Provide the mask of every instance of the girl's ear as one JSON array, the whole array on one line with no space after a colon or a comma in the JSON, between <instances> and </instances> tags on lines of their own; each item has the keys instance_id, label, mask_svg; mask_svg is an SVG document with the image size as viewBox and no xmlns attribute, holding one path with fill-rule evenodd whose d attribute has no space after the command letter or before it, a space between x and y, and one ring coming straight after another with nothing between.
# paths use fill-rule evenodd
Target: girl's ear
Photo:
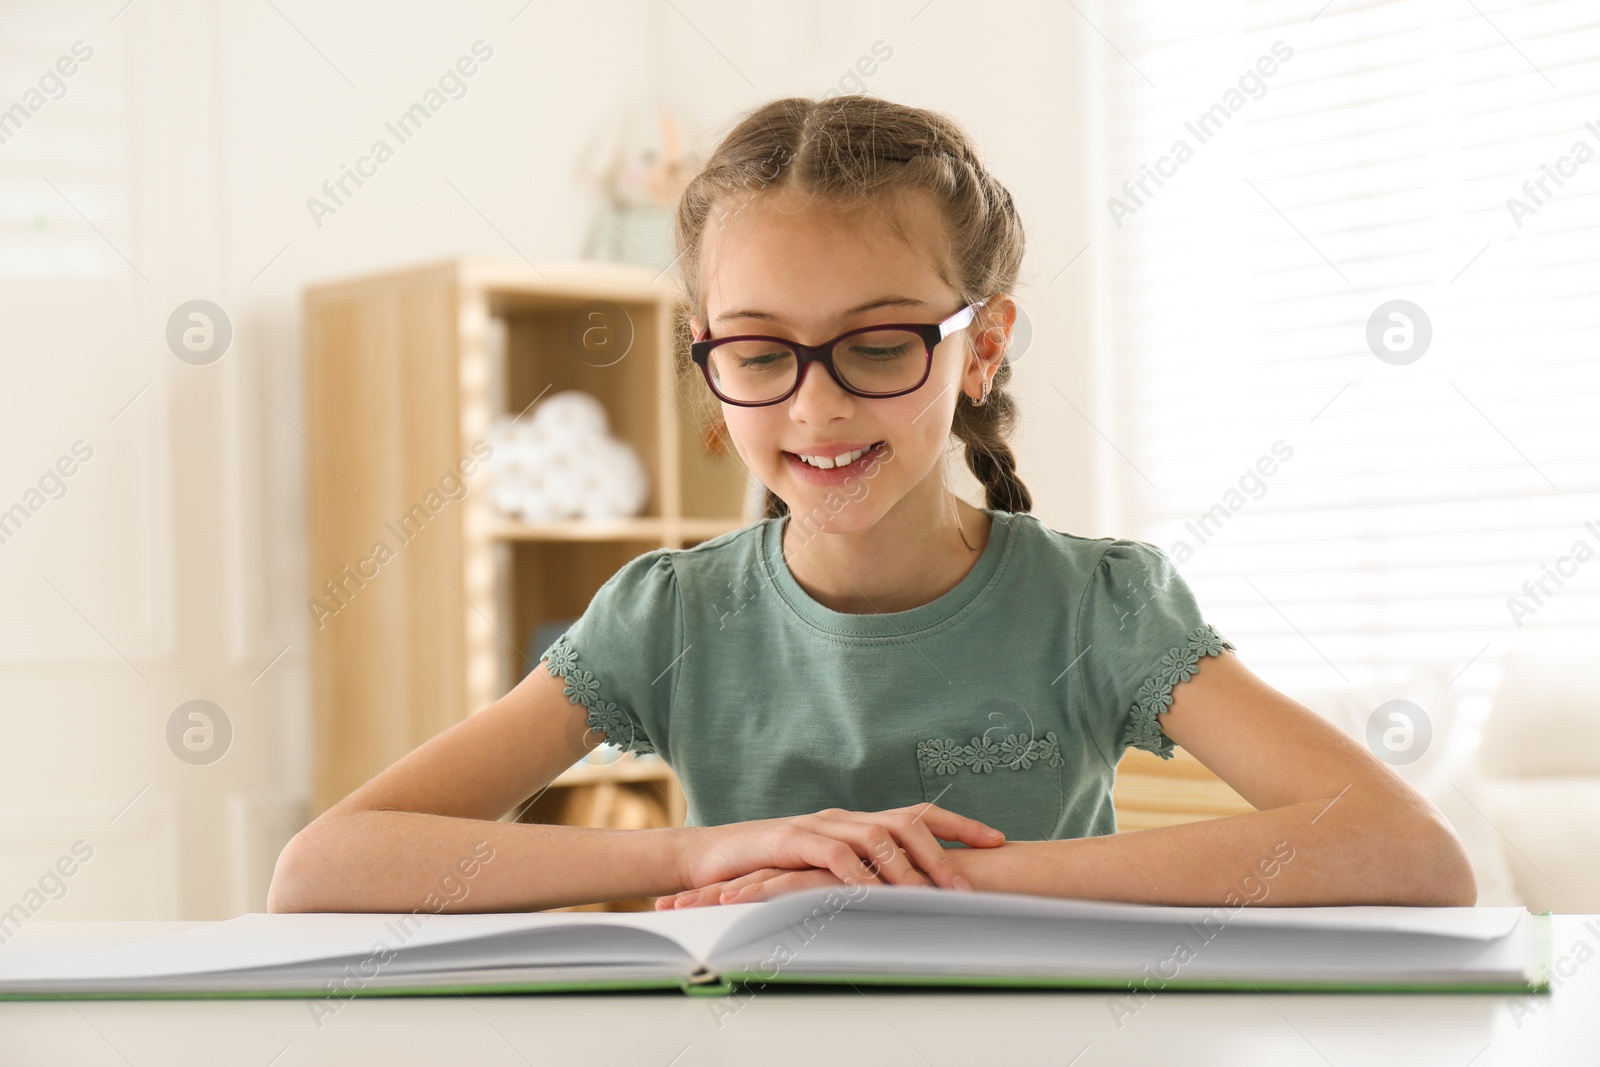
<instances>
[{"instance_id":1,"label":"girl's ear","mask_svg":"<svg viewBox=\"0 0 1600 1067\"><path fill-rule=\"evenodd\" d=\"M692 338L697 341L703 338L705 333L705 321L692 317L689 320Z\"/></svg>"},{"instance_id":2,"label":"girl's ear","mask_svg":"<svg viewBox=\"0 0 1600 1067\"><path fill-rule=\"evenodd\" d=\"M986 303L977 313L976 330L973 337L974 354L980 364L998 366L1010 346L1018 311L1015 301L1007 294L998 294Z\"/></svg>"}]
</instances>

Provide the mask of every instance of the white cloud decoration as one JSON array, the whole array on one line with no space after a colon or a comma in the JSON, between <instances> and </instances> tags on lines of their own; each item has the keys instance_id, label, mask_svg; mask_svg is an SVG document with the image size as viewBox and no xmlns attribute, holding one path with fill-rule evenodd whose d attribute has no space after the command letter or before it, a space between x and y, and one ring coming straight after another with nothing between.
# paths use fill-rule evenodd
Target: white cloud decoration
<instances>
[{"instance_id":1,"label":"white cloud decoration","mask_svg":"<svg viewBox=\"0 0 1600 1067\"><path fill-rule=\"evenodd\" d=\"M610 435L606 408L594 395L576 389L554 393L522 416L503 415L494 419L488 438L493 451L488 463L491 478L490 497L499 512L529 522L630 517L641 513L649 496L649 479L644 465L631 445Z\"/></svg>"}]
</instances>

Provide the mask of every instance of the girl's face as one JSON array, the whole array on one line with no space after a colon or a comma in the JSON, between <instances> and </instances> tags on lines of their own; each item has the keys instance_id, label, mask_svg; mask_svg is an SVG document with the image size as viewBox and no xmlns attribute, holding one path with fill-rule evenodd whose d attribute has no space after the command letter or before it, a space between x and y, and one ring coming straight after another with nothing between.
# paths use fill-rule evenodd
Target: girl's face
<instances>
[{"instance_id":1,"label":"girl's face","mask_svg":"<svg viewBox=\"0 0 1600 1067\"><path fill-rule=\"evenodd\" d=\"M944 222L932 197L920 192L902 199L892 223L871 206L847 215L832 209L805 205L791 193L754 196L719 222L714 210L703 237L702 263L706 311L712 338L755 333L818 345L854 328L894 322L937 323L961 309L961 297L934 265L945 261ZM973 347L993 366L1004 349L981 336L976 324L948 336L935 348L927 382L911 393L886 399L867 399L847 393L820 364L809 364L798 391L781 403L760 407L721 406L734 445L751 472L785 501L795 516L814 514L819 526L838 532L866 529L907 495L927 493L941 505L941 464L956 403L980 394L986 373ZM856 477L839 485L842 473L804 466L798 455L860 448L884 442L873 467L853 467ZM691 324L697 338L705 335L708 323L697 318Z\"/></svg>"}]
</instances>

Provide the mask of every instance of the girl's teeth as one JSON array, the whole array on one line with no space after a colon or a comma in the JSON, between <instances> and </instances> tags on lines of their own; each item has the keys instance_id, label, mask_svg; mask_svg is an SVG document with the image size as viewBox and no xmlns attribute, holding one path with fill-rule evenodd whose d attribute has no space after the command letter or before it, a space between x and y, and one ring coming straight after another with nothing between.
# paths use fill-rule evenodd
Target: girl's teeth
<instances>
[{"instance_id":1,"label":"girl's teeth","mask_svg":"<svg viewBox=\"0 0 1600 1067\"><path fill-rule=\"evenodd\" d=\"M872 446L849 453L845 453L835 458L800 456L803 461L820 469L831 469L848 465L852 463L870 450Z\"/></svg>"},{"instance_id":2,"label":"girl's teeth","mask_svg":"<svg viewBox=\"0 0 1600 1067\"><path fill-rule=\"evenodd\" d=\"M808 457L807 462L821 469L831 469L835 467L848 465L860 456L861 452L857 451L832 458L824 457Z\"/></svg>"}]
</instances>

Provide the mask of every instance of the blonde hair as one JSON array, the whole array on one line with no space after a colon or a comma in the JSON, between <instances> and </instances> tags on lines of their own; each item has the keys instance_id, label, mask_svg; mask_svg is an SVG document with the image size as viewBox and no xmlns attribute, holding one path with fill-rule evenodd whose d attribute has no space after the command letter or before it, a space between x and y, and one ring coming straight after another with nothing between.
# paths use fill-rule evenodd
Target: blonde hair
<instances>
[{"instance_id":1,"label":"blonde hair","mask_svg":"<svg viewBox=\"0 0 1600 1067\"><path fill-rule=\"evenodd\" d=\"M1023 226L1009 192L981 163L969 138L957 124L938 113L863 95L843 95L817 100L797 96L772 100L749 113L721 140L701 170L690 179L678 202L673 238L686 298L695 318L707 319L700 276L703 233L713 211L723 205L718 221L764 191L796 192L844 210L864 206L897 191L921 189L931 193L948 225L949 249L956 277L947 279L965 304L1014 289L1025 249ZM985 489L986 507L1014 512L1031 512L1031 495L1017 475L1009 439L1017 422L1017 407L1006 387L1012 367L1003 360L992 378L987 401L977 408L958 399L950 431L964 443L966 464ZM767 487L763 514L775 518L788 512L787 504ZM679 346L680 370L687 361L687 345Z\"/></svg>"}]
</instances>

